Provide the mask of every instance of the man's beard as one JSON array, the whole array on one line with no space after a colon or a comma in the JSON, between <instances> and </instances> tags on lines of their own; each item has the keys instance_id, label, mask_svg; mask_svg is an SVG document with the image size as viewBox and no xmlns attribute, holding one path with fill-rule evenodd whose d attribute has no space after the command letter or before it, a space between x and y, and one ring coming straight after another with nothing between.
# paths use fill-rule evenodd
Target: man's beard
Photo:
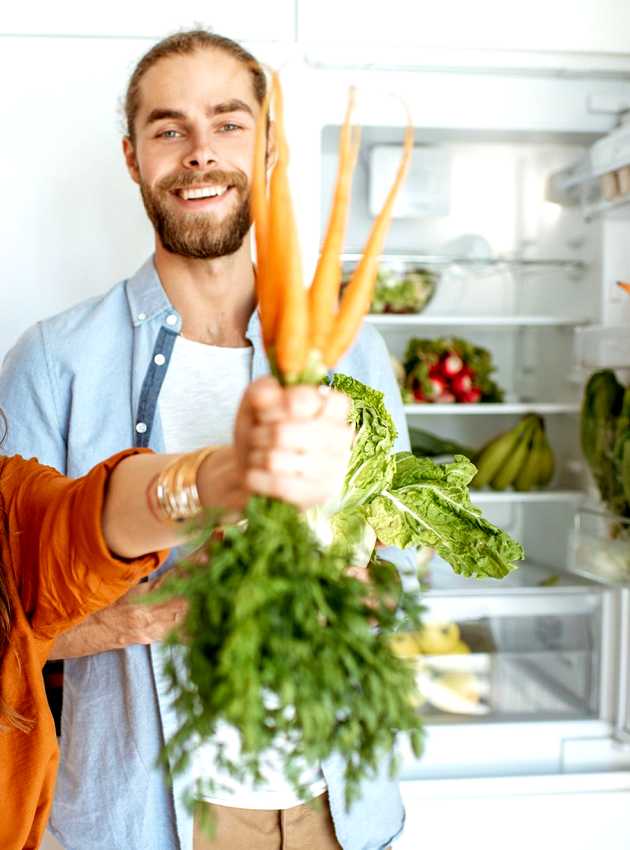
<instances>
[{"instance_id":1,"label":"man's beard","mask_svg":"<svg viewBox=\"0 0 630 850\"><path fill-rule=\"evenodd\" d=\"M194 259L213 259L235 253L241 246L251 226L247 180L242 172L229 172L214 170L205 173L172 175L160 181L154 189L141 180L140 189L146 211L164 248L169 252ZM230 186L237 194L237 207L220 222L213 213L177 212L173 210L167 198L175 190L203 185Z\"/></svg>"}]
</instances>

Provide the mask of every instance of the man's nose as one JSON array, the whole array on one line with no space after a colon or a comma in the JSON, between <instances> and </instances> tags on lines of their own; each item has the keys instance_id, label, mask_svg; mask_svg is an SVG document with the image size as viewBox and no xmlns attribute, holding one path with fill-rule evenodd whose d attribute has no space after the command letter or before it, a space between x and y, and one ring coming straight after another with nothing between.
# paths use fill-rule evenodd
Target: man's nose
<instances>
[{"instance_id":1,"label":"man's nose","mask_svg":"<svg viewBox=\"0 0 630 850\"><path fill-rule=\"evenodd\" d=\"M186 168L196 169L205 168L216 163L217 159L215 151L213 149L209 139L198 138L194 143L191 148L184 157L183 164Z\"/></svg>"}]
</instances>

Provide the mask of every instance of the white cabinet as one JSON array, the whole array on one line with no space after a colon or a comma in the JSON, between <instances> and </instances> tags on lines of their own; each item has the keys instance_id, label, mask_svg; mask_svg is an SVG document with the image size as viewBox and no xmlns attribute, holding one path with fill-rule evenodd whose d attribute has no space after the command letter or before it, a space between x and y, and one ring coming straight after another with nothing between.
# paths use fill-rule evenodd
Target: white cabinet
<instances>
[{"instance_id":1,"label":"white cabinet","mask_svg":"<svg viewBox=\"0 0 630 850\"><path fill-rule=\"evenodd\" d=\"M630 5L624 0L533 0L527 3L506 2L502 0L443 0L439 3L422 0L390 0L387 4L374 0L346 0L342 4L336 0L299 0L298 37L301 42L343 43L348 45L369 43L381 47L396 45L435 48L454 48L535 51L565 51L623 53L630 51ZM373 60L378 63L378 50L373 52Z\"/></svg>"},{"instance_id":2,"label":"white cabinet","mask_svg":"<svg viewBox=\"0 0 630 850\"><path fill-rule=\"evenodd\" d=\"M103 4L86 3L81 0L61 0L51 3L46 0L36 0L30 3L9 3L4 6L0 23L0 33L6 34L139 37L158 38L170 32L202 25L236 39L259 42L263 41L282 42L293 40L295 29L293 0L274 0L272 13L270 6L253 0L240 0L230 3L209 2L205 0L180 0L175 4L150 2L146 0L130 3L125 0L112 0Z\"/></svg>"}]
</instances>

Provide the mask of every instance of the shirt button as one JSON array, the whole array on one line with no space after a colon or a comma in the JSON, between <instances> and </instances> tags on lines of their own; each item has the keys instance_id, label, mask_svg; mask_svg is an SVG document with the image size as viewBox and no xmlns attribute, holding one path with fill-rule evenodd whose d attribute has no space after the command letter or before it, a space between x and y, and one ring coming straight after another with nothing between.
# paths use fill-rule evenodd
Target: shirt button
<instances>
[{"instance_id":1,"label":"shirt button","mask_svg":"<svg viewBox=\"0 0 630 850\"><path fill-rule=\"evenodd\" d=\"M173 314L169 314L166 319L166 323L171 326L175 325L178 321L177 316Z\"/></svg>"},{"instance_id":2,"label":"shirt button","mask_svg":"<svg viewBox=\"0 0 630 850\"><path fill-rule=\"evenodd\" d=\"M146 423L142 422L138 422L136 425L136 429L137 433L142 434L143 434L147 431L147 427Z\"/></svg>"},{"instance_id":3,"label":"shirt button","mask_svg":"<svg viewBox=\"0 0 630 850\"><path fill-rule=\"evenodd\" d=\"M161 353L159 353L155 355L154 359L154 363L159 366L161 366L165 364L166 360L165 356Z\"/></svg>"},{"instance_id":4,"label":"shirt button","mask_svg":"<svg viewBox=\"0 0 630 850\"><path fill-rule=\"evenodd\" d=\"M145 320L147 317L146 313L142 312L137 315L137 320L141 322Z\"/></svg>"}]
</instances>

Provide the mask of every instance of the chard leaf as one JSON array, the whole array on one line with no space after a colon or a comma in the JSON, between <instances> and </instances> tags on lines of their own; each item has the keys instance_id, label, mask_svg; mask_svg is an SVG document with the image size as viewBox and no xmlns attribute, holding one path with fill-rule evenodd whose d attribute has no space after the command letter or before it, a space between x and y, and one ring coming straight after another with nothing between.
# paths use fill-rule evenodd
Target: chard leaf
<instances>
[{"instance_id":1,"label":"chard leaf","mask_svg":"<svg viewBox=\"0 0 630 850\"><path fill-rule=\"evenodd\" d=\"M390 484L393 478L395 466L391 453L397 434L394 423L385 406L383 394L348 376L339 374L334 376L331 386L335 389L345 393L352 401L350 420L357 432L345 481L342 503L344 507L350 506L355 507L366 503Z\"/></svg>"},{"instance_id":2,"label":"chard leaf","mask_svg":"<svg viewBox=\"0 0 630 850\"><path fill-rule=\"evenodd\" d=\"M525 557L521 545L485 519L470 500L468 486L476 471L474 465L465 457L456 455L453 463L437 464L427 458L417 458L410 453L402 452L395 456L396 470L391 486L371 502L366 511L368 521L383 544L401 547L426 545L436 550L437 554L449 563L455 572L466 576L502 578L516 568L514 562Z\"/></svg>"}]
</instances>

